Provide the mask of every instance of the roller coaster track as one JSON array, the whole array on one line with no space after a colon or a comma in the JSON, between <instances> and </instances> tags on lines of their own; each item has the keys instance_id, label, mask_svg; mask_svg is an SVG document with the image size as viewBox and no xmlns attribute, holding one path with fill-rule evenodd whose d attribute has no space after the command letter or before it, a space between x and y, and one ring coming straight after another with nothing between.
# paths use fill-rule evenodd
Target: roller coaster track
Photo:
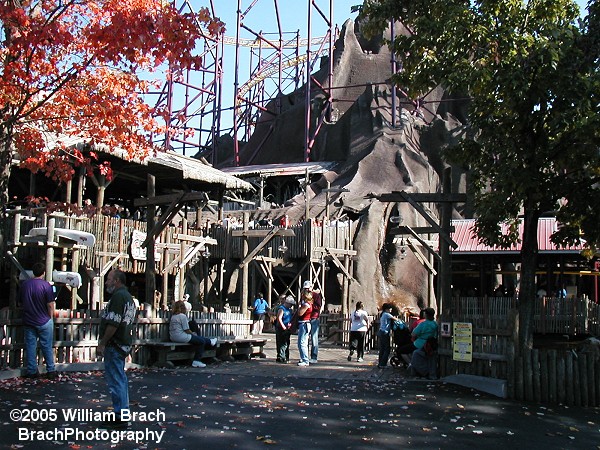
<instances>
[{"instance_id":1,"label":"roller coaster track","mask_svg":"<svg viewBox=\"0 0 600 450\"><path fill-rule=\"evenodd\" d=\"M305 38L301 39L291 39L274 43L271 45L258 38L253 39L237 38L229 36L225 36L221 38L225 45L238 46L250 48L263 48L281 51L285 49L297 49L307 47L309 40ZM238 98L242 98L255 86L261 83L266 79L278 73L280 69L285 69L306 63L307 57L305 53L288 59L280 65L272 63L271 66L256 73L247 81L238 88ZM315 37L310 39L310 46L317 46L321 47L323 43L329 36L325 36ZM205 38L215 40L210 35L207 30L203 29L202 32ZM242 116L242 111L238 110L235 115ZM337 32L335 37L337 38Z\"/></svg>"},{"instance_id":2,"label":"roller coaster track","mask_svg":"<svg viewBox=\"0 0 600 450\"><path fill-rule=\"evenodd\" d=\"M308 43L308 39L294 39L292 40L282 41L280 45L280 49L290 49L306 47ZM256 48L265 47L265 43L259 39L240 39L237 41L239 46L246 47ZM320 45L327 36L322 37L315 37L310 40L311 46ZM236 45L236 38L234 37L225 36L223 39L224 44L229 45ZM207 34L204 36L208 37L210 35Z\"/></svg>"},{"instance_id":3,"label":"roller coaster track","mask_svg":"<svg viewBox=\"0 0 600 450\"><path fill-rule=\"evenodd\" d=\"M264 70L258 73L252 78L245 83L241 85L238 91L238 97L240 98L245 96L248 92L252 88L266 79L274 75L279 72L279 66L274 66L267 70ZM281 64L281 69L285 69L291 67L297 66L303 64L307 58L306 54L298 56L294 58L289 59Z\"/></svg>"},{"instance_id":4,"label":"roller coaster track","mask_svg":"<svg viewBox=\"0 0 600 450\"><path fill-rule=\"evenodd\" d=\"M271 66L256 73L247 81L238 88L238 99L242 98L255 86L261 83L266 79L277 74L280 70L304 64L307 59L307 55L303 54L289 58L280 65L273 63ZM308 39L300 39L298 40L290 40L281 43L279 49L295 49L308 46ZM241 39L238 44L245 47L257 48L265 47L265 43L257 39ZM329 37L323 36L310 39L311 46L322 46L323 42ZM223 43L234 46L236 42L235 38L225 37ZM242 111L238 110L235 115L242 116Z\"/></svg>"}]
</instances>

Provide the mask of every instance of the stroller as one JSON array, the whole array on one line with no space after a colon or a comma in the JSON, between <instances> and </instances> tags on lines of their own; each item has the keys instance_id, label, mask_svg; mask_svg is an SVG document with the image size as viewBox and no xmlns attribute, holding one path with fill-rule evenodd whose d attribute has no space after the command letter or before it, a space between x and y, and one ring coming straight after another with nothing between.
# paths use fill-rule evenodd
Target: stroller
<instances>
[{"instance_id":1,"label":"stroller","mask_svg":"<svg viewBox=\"0 0 600 450\"><path fill-rule=\"evenodd\" d=\"M391 366L396 367L407 367L407 364L402 357L399 351L403 346L412 342L411 333L407 324L402 320L400 319L393 322L392 333L394 352L390 360Z\"/></svg>"}]
</instances>

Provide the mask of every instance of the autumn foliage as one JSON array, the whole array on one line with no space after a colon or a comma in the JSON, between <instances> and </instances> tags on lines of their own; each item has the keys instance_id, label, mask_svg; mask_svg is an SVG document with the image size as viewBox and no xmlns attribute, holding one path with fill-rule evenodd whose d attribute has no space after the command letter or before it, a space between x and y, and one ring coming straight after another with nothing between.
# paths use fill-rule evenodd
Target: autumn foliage
<instances>
[{"instance_id":1,"label":"autumn foliage","mask_svg":"<svg viewBox=\"0 0 600 450\"><path fill-rule=\"evenodd\" d=\"M169 2L158 0L69 0L11 1L1 0L0 5L0 20L2 27L0 38L0 69L2 73L0 88L0 156L0 176L7 178L12 150L18 153L23 165L34 171L43 171L59 180L69 179L73 173L73 163L85 165L90 170L98 170L110 178L110 166L94 166L93 155L74 150L71 144L75 141L125 150L132 156L143 157L153 150L149 139L152 133L164 133L153 118L166 115L165 111L157 111L144 102L143 93L155 87L148 73L168 68L166 76L175 77L185 69L201 67L201 58L194 55L195 46L205 32L214 35L223 31L223 24L203 9L195 13L181 13ZM156 78L164 79L165 75L156 73Z\"/></svg>"}]
</instances>

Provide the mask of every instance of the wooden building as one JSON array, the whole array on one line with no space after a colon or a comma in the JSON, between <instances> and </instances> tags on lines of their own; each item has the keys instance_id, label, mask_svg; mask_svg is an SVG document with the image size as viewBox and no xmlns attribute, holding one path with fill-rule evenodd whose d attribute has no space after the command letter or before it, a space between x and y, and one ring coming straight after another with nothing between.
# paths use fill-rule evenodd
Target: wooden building
<instances>
[{"instance_id":1,"label":"wooden building","mask_svg":"<svg viewBox=\"0 0 600 450\"><path fill-rule=\"evenodd\" d=\"M452 220L453 230L452 237L458 246L452 250L452 279L454 296L461 297L506 296L511 297L518 291L520 266L520 243L515 244L508 249L494 248L481 244L473 234L474 220ZM591 261L582 256L583 242L578 245L559 247L550 240L550 236L556 231L559 225L554 217L544 217L539 220L538 233L539 255L538 259L537 280L538 287L551 296L564 286L569 296L586 297L598 303L598 265L595 258Z\"/></svg>"},{"instance_id":2,"label":"wooden building","mask_svg":"<svg viewBox=\"0 0 600 450\"><path fill-rule=\"evenodd\" d=\"M141 301L163 309L187 292L196 308L200 302L221 307L226 302L244 312L257 292L265 292L270 303L275 302L277 295L287 293L297 294L302 281L309 278L328 296L328 290L337 304L347 305L355 253L352 249L354 223L347 221L331 226L305 221L292 227L252 225L249 214L242 217L239 228L225 225L223 205L228 199L242 199L241 192L253 190L250 183L219 171L197 160L170 152L160 153L143 161L127 159L125 154L94 149L99 155L99 162L110 161L114 175L111 181L97 174L89 178L81 174L66 186L50 191L39 176L14 168L12 196L19 198L34 197L53 192L48 204L37 207L20 202L11 205L7 232L9 281L2 304L15 306L19 274L40 259L46 260L47 276L51 281L53 270L78 273L81 279L81 286L59 285L59 306L73 309L98 308L102 301L104 275L114 266L127 271L130 290ZM96 236L93 245L77 243L77 233ZM43 185L45 192L37 190ZM65 236L68 229L72 236Z\"/></svg>"}]
</instances>

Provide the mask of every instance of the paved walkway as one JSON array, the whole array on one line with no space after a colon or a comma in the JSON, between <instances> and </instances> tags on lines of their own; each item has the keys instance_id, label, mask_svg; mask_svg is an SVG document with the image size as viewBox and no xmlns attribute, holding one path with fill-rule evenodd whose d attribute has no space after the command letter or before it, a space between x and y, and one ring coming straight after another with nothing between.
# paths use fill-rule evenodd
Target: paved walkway
<instances>
[{"instance_id":1,"label":"paved walkway","mask_svg":"<svg viewBox=\"0 0 600 450\"><path fill-rule=\"evenodd\" d=\"M451 450L469 448L497 450L500 446L535 449L597 449L600 441L600 408L572 408L556 405L538 405L501 399L440 381L407 379L401 369L376 367L376 352L367 354L363 363L347 362L347 351L340 347L324 344L320 350L319 363L306 367L276 364L274 335L264 334L268 341L265 358L231 362L219 362L202 369L180 366L175 369L146 369L129 371L130 408L136 416L125 434L109 433L98 428L102 419L95 416L109 411L110 397L101 371L63 373L57 380L14 378L0 381L0 448L54 449L61 448L114 449L263 449L267 446L283 449L415 449L438 448ZM291 355L297 356L297 347L292 347Z\"/></svg>"},{"instance_id":2,"label":"paved walkway","mask_svg":"<svg viewBox=\"0 0 600 450\"><path fill-rule=\"evenodd\" d=\"M267 343L264 347L266 358L253 358L244 364L221 362L209 365L208 369L214 373L224 373L246 375L288 377L321 379L354 380L372 380L392 381L406 378L406 370L389 366L385 369L377 369L378 354L376 349L366 353L363 362L357 362L355 354L351 362L347 361L348 350L339 345L324 343L320 343L318 363L312 364L308 367L297 367L298 357L297 336L292 335L290 354L290 363L282 364L276 362L275 334L266 333L258 336L267 339Z\"/></svg>"}]
</instances>

